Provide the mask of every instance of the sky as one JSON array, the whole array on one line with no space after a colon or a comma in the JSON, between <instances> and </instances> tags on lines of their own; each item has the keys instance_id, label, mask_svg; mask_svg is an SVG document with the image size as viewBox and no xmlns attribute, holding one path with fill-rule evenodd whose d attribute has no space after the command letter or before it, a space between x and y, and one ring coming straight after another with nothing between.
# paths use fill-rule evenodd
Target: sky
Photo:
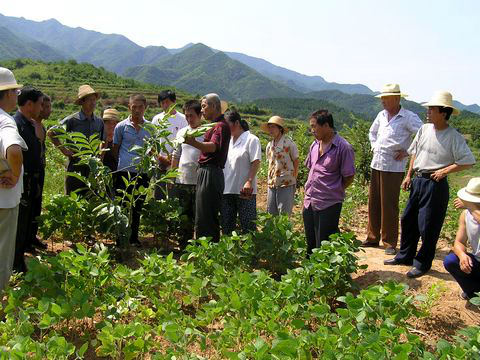
<instances>
[{"instance_id":1,"label":"sky","mask_svg":"<svg viewBox=\"0 0 480 360\"><path fill-rule=\"evenodd\" d=\"M114 0L94 0L70 1L66 0L18 1L0 0L0 11L3 15L21 17L38 21L54 18L65 25L108 33L122 34L141 46L162 45L168 48L179 48L188 43L203 43L218 50L239 52L264 59L274 64L308 75L320 75L330 82L363 84L378 92L385 83L399 83L403 92L409 94L409 99L420 102L428 100L436 90L449 90L454 98L465 104L480 103L480 5L479 0L404 0L400 1L354 0L245 0L241 1L217 0L200 1L186 0Z\"/></svg>"}]
</instances>

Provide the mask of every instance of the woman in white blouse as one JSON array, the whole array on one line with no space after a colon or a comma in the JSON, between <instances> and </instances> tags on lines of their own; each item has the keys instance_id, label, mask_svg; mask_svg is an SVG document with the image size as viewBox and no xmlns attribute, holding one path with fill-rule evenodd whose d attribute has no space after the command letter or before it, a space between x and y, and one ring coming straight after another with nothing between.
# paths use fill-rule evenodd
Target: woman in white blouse
<instances>
[{"instance_id":1,"label":"woman in white blouse","mask_svg":"<svg viewBox=\"0 0 480 360\"><path fill-rule=\"evenodd\" d=\"M260 166L261 156L261 146L258 137L250 133L248 123L242 119L237 111L229 111L225 114L225 118L230 127L231 135L227 159L224 170L225 184L224 194L222 198L221 219L222 217L222 229L224 234L229 234L236 229L238 217L241 232L255 231L256 227L255 222L257 214L256 207L257 181L256 175Z\"/></svg>"}]
</instances>

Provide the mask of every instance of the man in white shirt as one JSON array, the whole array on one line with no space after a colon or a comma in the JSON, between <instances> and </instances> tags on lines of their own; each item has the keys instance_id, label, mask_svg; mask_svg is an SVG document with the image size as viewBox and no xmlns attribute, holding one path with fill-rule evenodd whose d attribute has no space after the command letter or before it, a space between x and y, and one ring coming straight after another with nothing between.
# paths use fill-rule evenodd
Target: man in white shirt
<instances>
[{"instance_id":1,"label":"man in white shirt","mask_svg":"<svg viewBox=\"0 0 480 360\"><path fill-rule=\"evenodd\" d=\"M17 92L22 86L17 83L13 74L10 70L0 67L0 290L3 290L8 283L12 269L14 257L17 223L20 200L23 189L23 159L22 150L28 150L24 140L20 137L16 123L8 113L14 110L16 106L18 93Z\"/></svg>"},{"instance_id":2,"label":"man in white shirt","mask_svg":"<svg viewBox=\"0 0 480 360\"><path fill-rule=\"evenodd\" d=\"M466 143L464 137L453 128L449 126L448 121L451 115L456 115L460 112L454 107L451 93L444 91L438 91L428 103L422 104L428 108L427 115L429 123L423 125L417 133L408 151L411 156L409 167L402 185L403 190L410 189L410 195L401 220L401 245L398 254L392 259L385 260L384 265L413 265L412 269L406 275L411 278L415 278L423 275L430 270L435 254L436 246L446 214L449 198L449 187L446 175L470 168L475 164L475 158ZM421 236L422 240L421 246L417 253L417 246Z\"/></svg>"},{"instance_id":3,"label":"man in white shirt","mask_svg":"<svg viewBox=\"0 0 480 360\"><path fill-rule=\"evenodd\" d=\"M153 118L152 123L158 126L162 125L164 121L168 122L167 129L171 134L167 137L169 141L173 141L176 137L178 131L188 125L184 115L175 109L176 101L176 93L170 90L163 90L158 96L158 102L164 111ZM167 153L163 153L158 156L160 171L160 173L165 173L169 167L171 162L171 154L173 150L171 146L167 143L165 145ZM156 200L160 200L166 197L167 188L165 183L156 183L154 196ZM166 114L168 114L168 118L164 119Z\"/></svg>"},{"instance_id":4,"label":"man in white shirt","mask_svg":"<svg viewBox=\"0 0 480 360\"><path fill-rule=\"evenodd\" d=\"M395 255L398 238L399 196L401 184L403 179L408 155L407 150L411 143L413 137L423 124L419 117L414 113L401 107L400 103L401 97L407 97L400 92L399 84L386 84L379 95L384 109L379 113L370 127L369 138L373 152L371 167L372 171L369 191L368 214L368 227L366 240L362 243L362 247L377 247L382 239L386 254Z\"/></svg>"}]
</instances>

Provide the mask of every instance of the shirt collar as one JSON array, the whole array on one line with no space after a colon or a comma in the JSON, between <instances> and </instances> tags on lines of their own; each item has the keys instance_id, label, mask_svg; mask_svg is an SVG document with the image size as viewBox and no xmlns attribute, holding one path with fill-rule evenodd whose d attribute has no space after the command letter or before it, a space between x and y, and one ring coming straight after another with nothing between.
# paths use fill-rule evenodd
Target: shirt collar
<instances>
[{"instance_id":1,"label":"shirt collar","mask_svg":"<svg viewBox=\"0 0 480 360\"><path fill-rule=\"evenodd\" d=\"M131 119L131 115L129 115L127 119L127 121L128 125L134 127L134 125ZM144 118L143 117L143 122L139 125L142 125L146 123L147 122L149 122Z\"/></svg>"},{"instance_id":2,"label":"shirt collar","mask_svg":"<svg viewBox=\"0 0 480 360\"><path fill-rule=\"evenodd\" d=\"M83 121L85 120L89 120L89 119L83 111L84 110L80 110L79 113L79 119ZM91 118L92 120L95 119L95 115L96 114L92 113L92 117Z\"/></svg>"},{"instance_id":3,"label":"shirt collar","mask_svg":"<svg viewBox=\"0 0 480 360\"><path fill-rule=\"evenodd\" d=\"M33 121L31 121L27 118L26 117L20 110L17 110L16 114L20 117L20 119L23 123L27 125L31 125L32 127L34 126L32 122Z\"/></svg>"},{"instance_id":4,"label":"shirt collar","mask_svg":"<svg viewBox=\"0 0 480 360\"><path fill-rule=\"evenodd\" d=\"M232 145L235 146L241 145L246 139L250 133L249 131L244 131L239 137L235 143L233 143L233 136L231 137Z\"/></svg>"},{"instance_id":5,"label":"shirt collar","mask_svg":"<svg viewBox=\"0 0 480 360\"><path fill-rule=\"evenodd\" d=\"M406 110L402 107L401 106L399 112L391 119L393 120L400 117L405 117ZM385 119L389 120L388 119L388 114L387 110L383 110Z\"/></svg>"},{"instance_id":6,"label":"shirt collar","mask_svg":"<svg viewBox=\"0 0 480 360\"><path fill-rule=\"evenodd\" d=\"M331 144L337 147L338 147L340 143L340 139L337 133L335 131L334 135L333 140L332 138ZM316 139L315 140L316 145L320 146L320 141Z\"/></svg>"}]
</instances>

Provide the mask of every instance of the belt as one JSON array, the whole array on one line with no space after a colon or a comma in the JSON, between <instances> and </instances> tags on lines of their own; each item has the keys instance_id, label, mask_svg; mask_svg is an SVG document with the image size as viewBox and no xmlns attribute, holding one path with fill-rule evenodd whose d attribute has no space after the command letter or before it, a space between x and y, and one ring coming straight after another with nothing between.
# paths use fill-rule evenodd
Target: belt
<instances>
[{"instance_id":1,"label":"belt","mask_svg":"<svg viewBox=\"0 0 480 360\"><path fill-rule=\"evenodd\" d=\"M433 174L433 172L425 172L417 171L416 173L415 171L415 176L418 177L429 179L431 178L431 174Z\"/></svg>"},{"instance_id":2,"label":"belt","mask_svg":"<svg viewBox=\"0 0 480 360\"><path fill-rule=\"evenodd\" d=\"M218 165L209 163L207 164L199 164L199 167L202 168L213 168L220 169L222 168Z\"/></svg>"}]
</instances>

